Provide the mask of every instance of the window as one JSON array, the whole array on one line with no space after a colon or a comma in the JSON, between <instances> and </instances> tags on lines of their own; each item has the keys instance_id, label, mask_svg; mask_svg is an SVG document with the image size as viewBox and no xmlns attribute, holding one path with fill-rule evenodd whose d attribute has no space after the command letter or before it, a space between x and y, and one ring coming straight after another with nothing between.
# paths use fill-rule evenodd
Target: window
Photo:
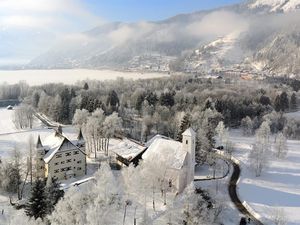
<instances>
[{"instance_id":1,"label":"window","mask_svg":"<svg viewBox=\"0 0 300 225\"><path fill-rule=\"evenodd\" d=\"M71 170L71 167L67 167L66 169L67 171Z\"/></svg>"},{"instance_id":2,"label":"window","mask_svg":"<svg viewBox=\"0 0 300 225\"><path fill-rule=\"evenodd\" d=\"M79 151L74 151L74 155L75 155L79 154Z\"/></svg>"},{"instance_id":3,"label":"window","mask_svg":"<svg viewBox=\"0 0 300 225\"><path fill-rule=\"evenodd\" d=\"M60 171L57 169L53 171L55 172L53 173L58 173Z\"/></svg>"},{"instance_id":4,"label":"window","mask_svg":"<svg viewBox=\"0 0 300 225\"><path fill-rule=\"evenodd\" d=\"M61 161L61 164L64 164L65 162L66 161Z\"/></svg>"},{"instance_id":5,"label":"window","mask_svg":"<svg viewBox=\"0 0 300 225\"><path fill-rule=\"evenodd\" d=\"M43 169L43 166L41 166L40 169Z\"/></svg>"},{"instance_id":6,"label":"window","mask_svg":"<svg viewBox=\"0 0 300 225\"><path fill-rule=\"evenodd\" d=\"M71 162L71 159L69 159L66 161L67 163Z\"/></svg>"},{"instance_id":7,"label":"window","mask_svg":"<svg viewBox=\"0 0 300 225\"><path fill-rule=\"evenodd\" d=\"M64 154L67 156L70 156L71 154L71 152L69 152Z\"/></svg>"},{"instance_id":8,"label":"window","mask_svg":"<svg viewBox=\"0 0 300 225\"><path fill-rule=\"evenodd\" d=\"M169 186L171 189L172 185L172 179L169 179Z\"/></svg>"},{"instance_id":9,"label":"window","mask_svg":"<svg viewBox=\"0 0 300 225\"><path fill-rule=\"evenodd\" d=\"M80 160L76 162L79 164L83 162Z\"/></svg>"},{"instance_id":10,"label":"window","mask_svg":"<svg viewBox=\"0 0 300 225\"><path fill-rule=\"evenodd\" d=\"M55 165L58 165L60 163L56 162Z\"/></svg>"},{"instance_id":11,"label":"window","mask_svg":"<svg viewBox=\"0 0 300 225\"><path fill-rule=\"evenodd\" d=\"M56 158L61 158L62 156L62 154L58 154L57 153Z\"/></svg>"},{"instance_id":12,"label":"window","mask_svg":"<svg viewBox=\"0 0 300 225\"><path fill-rule=\"evenodd\" d=\"M65 168L61 168L61 172L65 171Z\"/></svg>"},{"instance_id":13,"label":"window","mask_svg":"<svg viewBox=\"0 0 300 225\"><path fill-rule=\"evenodd\" d=\"M77 170L81 170L81 167L77 167Z\"/></svg>"},{"instance_id":14,"label":"window","mask_svg":"<svg viewBox=\"0 0 300 225\"><path fill-rule=\"evenodd\" d=\"M186 140L186 144L188 144L188 140Z\"/></svg>"}]
</instances>

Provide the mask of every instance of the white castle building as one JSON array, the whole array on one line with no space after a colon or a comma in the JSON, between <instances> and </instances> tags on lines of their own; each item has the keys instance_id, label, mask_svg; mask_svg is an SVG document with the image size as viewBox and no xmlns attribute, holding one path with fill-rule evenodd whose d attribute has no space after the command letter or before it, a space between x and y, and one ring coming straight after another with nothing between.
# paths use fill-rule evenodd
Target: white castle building
<instances>
[{"instance_id":1,"label":"white castle building","mask_svg":"<svg viewBox=\"0 0 300 225\"><path fill-rule=\"evenodd\" d=\"M37 177L44 178L50 176L59 180L63 180L68 179L74 177L84 176L86 173L86 165L85 142L81 130L79 132L77 139L73 140L69 140L63 133L60 126L55 132L42 141L39 135L36 146L36 159Z\"/></svg>"}]
</instances>

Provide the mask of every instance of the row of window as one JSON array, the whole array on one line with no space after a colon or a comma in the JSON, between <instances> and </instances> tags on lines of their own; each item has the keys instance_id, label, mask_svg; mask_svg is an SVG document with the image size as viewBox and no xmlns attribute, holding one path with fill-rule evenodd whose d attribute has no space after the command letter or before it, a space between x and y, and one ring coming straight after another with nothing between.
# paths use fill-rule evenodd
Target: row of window
<instances>
[{"instance_id":1,"label":"row of window","mask_svg":"<svg viewBox=\"0 0 300 225\"><path fill-rule=\"evenodd\" d=\"M71 159L67 159L66 162L66 163L70 163L72 160ZM78 164L82 163L82 160L78 160L80 161L77 161L77 165ZM65 164L65 161L61 161L60 164ZM56 162L55 165L59 165L59 162ZM76 161L75 158L74 161Z\"/></svg>"},{"instance_id":2,"label":"row of window","mask_svg":"<svg viewBox=\"0 0 300 225\"><path fill-rule=\"evenodd\" d=\"M57 173L71 170L72 168L70 167L64 167L66 168L56 169L55 168L54 173ZM81 167L77 167L78 172L79 171L83 169ZM77 168L75 167L74 167L75 170Z\"/></svg>"},{"instance_id":3,"label":"row of window","mask_svg":"<svg viewBox=\"0 0 300 225\"><path fill-rule=\"evenodd\" d=\"M64 154L66 155L64 156L71 156L72 152L68 152ZM79 151L77 150L73 152L73 155L75 155L79 154ZM62 156L62 154L56 154L56 158L61 158Z\"/></svg>"}]
</instances>

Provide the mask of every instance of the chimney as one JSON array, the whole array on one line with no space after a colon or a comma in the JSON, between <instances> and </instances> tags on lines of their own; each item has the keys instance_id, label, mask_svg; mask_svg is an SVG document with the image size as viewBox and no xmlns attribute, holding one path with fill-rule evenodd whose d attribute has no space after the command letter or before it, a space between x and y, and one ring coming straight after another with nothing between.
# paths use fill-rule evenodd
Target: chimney
<instances>
[{"instance_id":1,"label":"chimney","mask_svg":"<svg viewBox=\"0 0 300 225\"><path fill-rule=\"evenodd\" d=\"M57 136L62 135L62 129L61 125L59 125L56 130L56 134L55 135Z\"/></svg>"},{"instance_id":2,"label":"chimney","mask_svg":"<svg viewBox=\"0 0 300 225\"><path fill-rule=\"evenodd\" d=\"M58 133L61 134L62 134L62 128L60 124L58 127Z\"/></svg>"}]
</instances>

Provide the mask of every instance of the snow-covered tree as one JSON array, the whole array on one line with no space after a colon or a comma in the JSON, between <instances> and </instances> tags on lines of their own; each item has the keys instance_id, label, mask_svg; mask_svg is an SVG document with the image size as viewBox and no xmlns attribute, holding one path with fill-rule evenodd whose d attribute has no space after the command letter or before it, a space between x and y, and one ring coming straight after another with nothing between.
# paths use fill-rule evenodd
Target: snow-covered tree
<instances>
[{"instance_id":1,"label":"snow-covered tree","mask_svg":"<svg viewBox=\"0 0 300 225\"><path fill-rule=\"evenodd\" d=\"M108 154L108 150L109 142L110 138L111 138L118 133L120 133L122 129L122 121L121 117L118 116L118 113L115 112L109 116L106 117L103 123L103 128L104 136L106 137L107 141L105 149L106 153L107 156Z\"/></svg>"},{"instance_id":2,"label":"snow-covered tree","mask_svg":"<svg viewBox=\"0 0 300 225\"><path fill-rule=\"evenodd\" d=\"M70 188L65 194L62 200L58 202L53 213L49 218L53 225L67 224L78 225L85 224L89 225L100 224L111 224L115 225L122 224L123 214L123 204L122 194L113 174L108 164L106 163L102 163L101 168L95 173L95 182L83 186Z\"/></svg>"},{"instance_id":3,"label":"snow-covered tree","mask_svg":"<svg viewBox=\"0 0 300 225\"><path fill-rule=\"evenodd\" d=\"M118 183L117 183L113 174L108 164L106 163L102 163L101 167L95 175L96 183L93 188L93 190L95 197L93 201L89 206L86 211L87 215L87 224L91 225L96 224L122 224L123 210L123 206L122 195Z\"/></svg>"},{"instance_id":4,"label":"snow-covered tree","mask_svg":"<svg viewBox=\"0 0 300 225\"><path fill-rule=\"evenodd\" d=\"M193 184L190 184L185 190L179 197L175 199L174 203L171 209L173 218L170 220L172 220L170 224L186 224L197 225L208 224L212 223L213 218L212 211L209 211L208 208L207 202L203 199L201 195L195 193L195 188Z\"/></svg>"},{"instance_id":5,"label":"snow-covered tree","mask_svg":"<svg viewBox=\"0 0 300 225\"><path fill-rule=\"evenodd\" d=\"M101 109L96 109L92 114L92 115L87 118L86 122L82 125L83 130L83 134L85 138L86 142L86 149L88 153L94 152L96 158L97 151L104 150L103 145L104 132L103 123L105 119L104 111Z\"/></svg>"},{"instance_id":6,"label":"snow-covered tree","mask_svg":"<svg viewBox=\"0 0 300 225\"><path fill-rule=\"evenodd\" d=\"M285 213L285 211L283 209L277 208L274 211L273 209L272 218L272 219L275 225L286 225L287 223L287 219Z\"/></svg>"},{"instance_id":7,"label":"snow-covered tree","mask_svg":"<svg viewBox=\"0 0 300 225\"><path fill-rule=\"evenodd\" d=\"M220 121L217 126L216 129L216 133L220 143L221 145L223 142L223 141L225 130L225 126L223 121Z\"/></svg>"},{"instance_id":8,"label":"snow-covered tree","mask_svg":"<svg viewBox=\"0 0 300 225\"><path fill-rule=\"evenodd\" d=\"M4 190L10 193L18 194L18 198L21 199L21 193L22 173L21 158L21 154L17 145L15 145L11 156L11 160L5 163L1 164L2 170L1 174L2 178L0 182L1 185Z\"/></svg>"},{"instance_id":9,"label":"snow-covered tree","mask_svg":"<svg viewBox=\"0 0 300 225\"><path fill-rule=\"evenodd\" d=\"M278 133L276 138L274 146L275 152L275 154L277 158L281 158L285 157L288 151L287 145L287 141L284 135L282 134L284 133Z\"/></svg>"},{"instance_id":10,"label":"snow-covered tree","mask_svg":"<svg viewBox=\"0 0 300 225\"><path fill-rule=\"evenodd\" d=\"M16 127L16 128L21 129L28 128L32 128L34 119L33 114L34 112L31 106L23 104L24 105L22 105L18 107L14 110L14 119L13 121Z\"/></svg>"},{"instance_id":11,"label":"snow-covered tree","mask_svg":"<svg viewBox=\"0 0 300 225\"><path fill-rule=\"evenodd\" d=\"M268 163L270 155L270 144L269 140L270 136L270 128L268 122L267 123L266 121L261 124L260 128L256 131L256 139L255 143L252 148L251 152L249 154L250 163L253 168L255 172L256 176L260 176L264 167L266 167Z\"/></svg>"},{"instance_id":12,"label":"snow-covered tree","mask_svg":"<svg viewBox=\"0 0 300 225\"><path fill-rule=\"evenodd\" d=\"M241 125L243 132L244 135L248 136L252 135L253 131L253 123L250 117L248 116L244 118L243 118L241 122Z\"/></svg>"},{"instance_id":13,"label":"snow-covered tree","mask_svg":"<svg viewBox=\"0 0 300 225\"><path fill-rule=\"evenodd\" d=\"M60 96L60 95L57 94L52 102L51 101L50 108L50 112L49 112L53 120L59 122L57 121L61 121L62 115L62 100Z\"/></svg>"},{"instance_id":14,"label":"snow-covered tree","mask_svg":"<svg viewBox=\"0 0 300 225\"><path fill-rule=\"evenodd\" d=\"M89 112L85 109L79 110L81 109L76 109L72 122L73 124L78 126L81 127L82 127L82 125L86 123L89 115Z\"/></svg>"}]
</instances>

